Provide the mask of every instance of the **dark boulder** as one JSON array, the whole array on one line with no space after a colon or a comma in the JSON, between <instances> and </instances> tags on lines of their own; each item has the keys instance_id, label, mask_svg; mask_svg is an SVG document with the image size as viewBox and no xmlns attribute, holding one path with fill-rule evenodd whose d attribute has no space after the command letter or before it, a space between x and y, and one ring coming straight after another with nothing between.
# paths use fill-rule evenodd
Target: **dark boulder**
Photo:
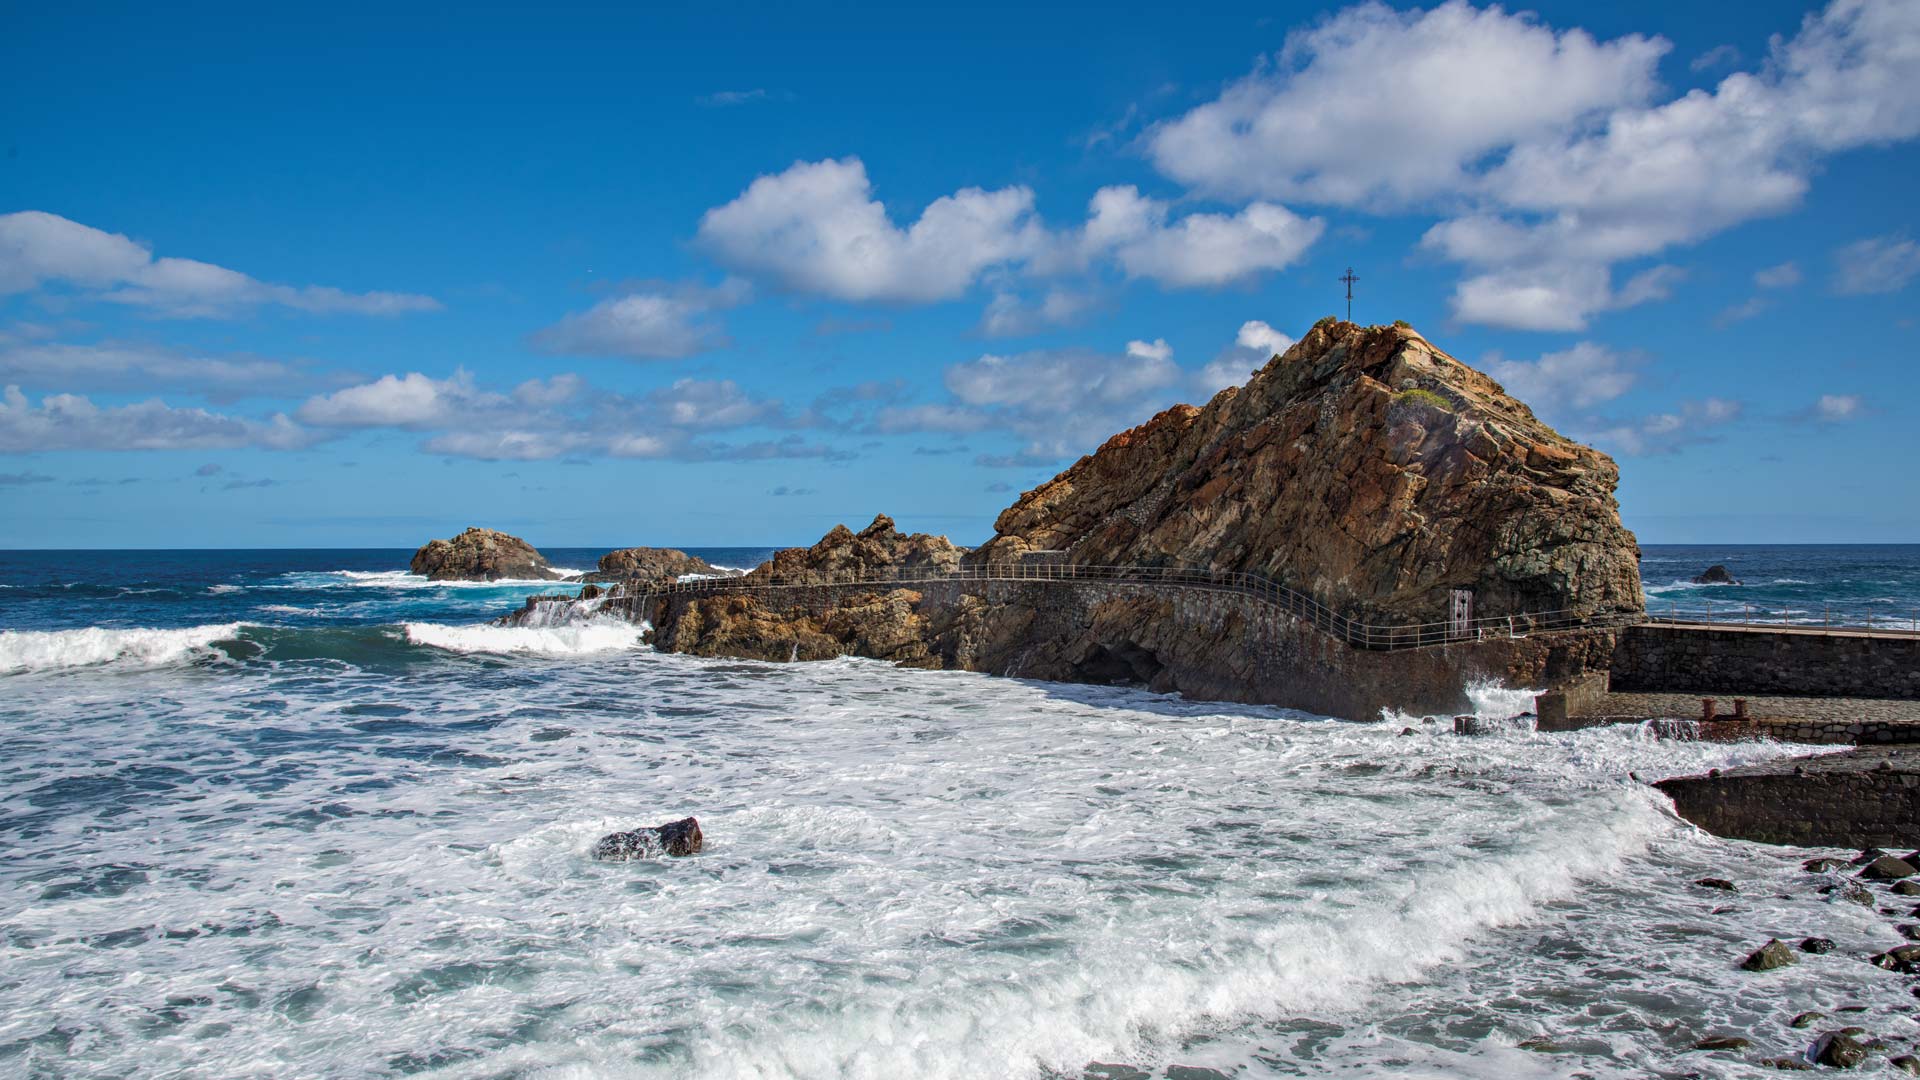
<instances>
[{"instance_id":1,"label":"dark boulder","mask_svg":"<svg viewBox=\"0 0 1920 1080\"><path fill-rule=\"evenodd\" d=\"M1890 1059L1889 1064L1894 1070L1910 1075L1920 1076L1920 1058L1912 1055L1901 1055Z\"/></svg>"},{"instance_id":2,"label":"dark boulder","mask_svg":"<svg viewBox=\"0 0 1920 1080\"><path fill-rule=\"evenodd\" d=\"M1803 940L1799 947L1802 952L1813 954L1824 954L1832 951L1835 946L1832 940L1819 937L1810 937Z\"/></svg>"},{"instance_id":3,"label":"dark boulder","mask_svg":"<svg viewBox=\"0 0 1920 1080\"><path fill-rule=\"evenodd\" d=\"M1696 885L1707 888L1730 892L1738 892L1737 888L1732 882L1725 879L1711 878L1704 878L1696 881Z\"/></svg>"},{"instance_id":4,"label":"dark boulder","mask_svg":"<svg viewBox=\"0 0 1920 1080\"><path fill-rule=\"evenodd\" d=\"M1843 860L1832 858L1815 858L1802 863L1805 870L1812 873L1825 873L1842 868L1848 864Z\"/></svg>"},{"instance_id":5,"label":"dark boulder","mask_svg":"<svg viewBox=\"0 0 1920 1080\"><path fill-rule=\"evenodd\" d=\"M1819 1064L1839 1068L1856 1068L1868 1058L1868 1050L1845 1032L1832 1032L1821 1036L1814 1045L1812 1052L1813 1060Z\"/></svg>"},{"instance_id":6,"label":"dark boulder","mask_svg":"<svg viewBox=\"0 0 1920 1080\"><path fill-rule=\"evenodd\" d=\"M1735 1036L1713 1036L1701 1040L1696 1043L1693 1049L1709 1051L1726 1050L1742 1050L1751 1046L1750 1040Z\"/></svg>"},{"instance_id":7,"label":"dark boulder","mask_svg":"<svg viewBox=\"0 0 1920 1080\"><path fill-rule=\"evenodd\" d=\"M1739 585L1739 581L1735 579L1724 565L1715 564L1691 580L1695 584L1726 584Z\"/></svg>"},{"instance_id":8,"label":"dark boulder","mask_svg":"<svg viewBox=\"0 0 1920 1080\"><path fill-rule=\"evenodd\" d=\"M549 566L544 556L524 540L489 529L469 528L449 540L433 540L416 551L410 562L410 571L436 581L454 580L489 581L506 579L556 580L563 576Z\"/></svg>"},{"instance_id":9,"label":"dark boulder","mask_svg":"<svg viewBox=\"0 0 1920 1080\"><path fill-rule=\"evenodd\" d=\"M1777 939L1772 939L1745 959L1740 965L1743 970L1754 971L1765 971L1798 963L1798 959L1790 948Z\"/></svg>"},{"instance_id":10,"label":"dark boulder","mask_svg":"<svg viewBox=\"0 0 1920 1080\"><path fill-rule=\"evenodd\" d=\"M1865 849L1851 860L1851 865L1858 866L1864 866L1888 855L1889 853L1877 847L1870 847Z\"/></svg>"},{"instance_id":11,"label":"dark boulder","mask_svg":"<svg viewBox=\"0 0 1920 1080\"><path fill-rule=\"evenodd\" d=\"M1856 881L1848 881L1837 885L1824 885L1816 891L1822 895L1828 896L1830 900L1843 900L1869 907L1877 906L1872 892Z\"/></svg>"},{"instance_id":12,"label":"dark boulder","mask_svg":"<svg viewBox=\"0 0 1920 1080\"><path fill-rule=\"evenodd\" d=\"M688 856L698 853L703 848L703 835L696 819L689 817L657 827L644 827L628 832L617 832L601 838L596 845L593 854L596 859L618 861L662 856Z\"/></svg>"},{"instance_id":13,"label":"dark boulder","mask_svg":"<svg viewBox=\"0 0 1920 1080\"><path fill-rule=\"evenodd\" d=\"M1865 865L1857 876L1870 880L1891 881L1911 877L1916 873L1915 866L1902 859L1888 855L1880 857Z\"/></svg>"},{"instance_id":14,"label":"dark boulder","mask_svg":"<svg viewBox=\"0 0 1920 1080\"><path fill-rule=\"evenodd\" d=\"M1870 961L1878 967L1904 974L1920 974L1920 944L1898 946L1885 952L1871 957Z\"/></svg>"},{"instance_id":15,"label":"dark boulder","mask_svg":"<svg viewBox=\"0 0 1920 1080\"><path fill-rule=\"evenodd\" d=\"M1826 1014L1816 1011L1808 1011L1797 1015L1790 1020L1790 1026L1797 1029L1804 1029L1826 1018Z\"/></svg>"},{"instance_id":16,"label":"dark boulder","mask_svg":"<svg viewBox=\"0 0 1920 1080\"><path fill-rule=\"evenodd\" d=\"M1911 896L1920 895L1920 883L1910 879L1895 881L1890 891L1895 894L1905 896Z\"/></svg>"}]
</instances>

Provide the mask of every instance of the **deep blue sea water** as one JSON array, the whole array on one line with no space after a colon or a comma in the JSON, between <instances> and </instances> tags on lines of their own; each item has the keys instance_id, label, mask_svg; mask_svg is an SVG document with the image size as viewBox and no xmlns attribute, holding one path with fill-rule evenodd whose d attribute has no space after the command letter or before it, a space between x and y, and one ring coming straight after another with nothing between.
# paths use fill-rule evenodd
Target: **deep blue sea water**
<instances>
[{"instance_id":1,"label":"deep blue sea water","mask_svg":"<svg viewBox=\"0 0 1920 1080\"><path fill-rule=\"evenodd\" d=\"M1704 837L1633 776L1670 775L1779 756L1789 747L1657 741L1634 727L1465 739L1411 716L1358 725L1291 711L854 661L775 665L653 654L634 626L602 619L542 628L485 624L553 583L433 584L409 575L400 551L0 552L0 1077L884 1077L1753 1076L1752 1056L1803 1054L1815 1032L1786 1026L1795 1012L1860 1006L1847 1020L1900 1039L1919 1035L1905 981L1858 959L1896 943L1878 912L1820 897L1797 852ZM1836 599L1884 620L1920 599L1920 546L1868 548L1647 547L1650 600L1813 608ZM589 857L600 834L693 814L709 844L693 859L606 865ZM1734 966L1761 940L1833 938L1836 951L1760 977ZM1525 688L1474 687L1483 714L1509 716L1530 702ZM1722 1032L1754 1039L1750 1055L1693 1052L1697 1039ZM1705 589L1677 583L1716 561L1749 583ZM704 549L710 562L745 567L765 550ZM557 565L588 568L599 550L547 550ZM1739 883L1733 896L1693 884L1710 875Z\"/></svg>"}]
</instances>

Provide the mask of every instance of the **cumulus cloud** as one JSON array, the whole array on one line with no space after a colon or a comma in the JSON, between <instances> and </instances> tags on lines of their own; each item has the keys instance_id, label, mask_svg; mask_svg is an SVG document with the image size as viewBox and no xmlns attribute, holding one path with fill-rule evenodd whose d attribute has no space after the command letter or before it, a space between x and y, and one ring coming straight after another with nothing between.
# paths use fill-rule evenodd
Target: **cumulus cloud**
<instances>
[{"instance_id":1,"label":"cumulus cloud","mask_svg":"<svg viewBox=\"0 0 1920 1080\"><path fill-rule=\"evenodd\" d=\"M1039 302L1029 303L1012 291L997 290L983 314L979 330L986 337L1006 337L1023 335L1076 322L1100 304L1098 293L1055 287L1048 289Z\"/></svg>"},{"instance_id":2,"label":"cumulus cloud","mask_svg":"<svg viewBox=\"0 0 1920 1080\"><path fill-rule=\"evenodd\" d=\"M1744 410L1739 402L1716 398L1683 402L1677 410L1649 415L1636 421L1617 422L1590 432L1589 438L1596 444L1630 456L1667 455L1689 446L1715 441L1719 436L1718 429L1739 419Z\"/></svg>"},{"instance_id":3,"label":"cumulus cloud","mask_svg":"<svg viewBox=\"0 0 1920 1080\"><path fill-rule=\"evenodd\" d=\"M1594 342L1580 342L1565 350L1545 354L1532 361L1508 360L1496 352L1485 357L1480 367L1500 382L1506 390L1537 411L1548 415L1590 408L1619 398L1634 386L1638 377L1626 356Z\"/></svg>"},{"instance_id":4,"label":"cumulus cloud","mask_svg":"<svg viewBox=\"0 0 1920 1080\"><path fill-rule=\"evenodd\" d=\"M0 216L0 295L28 292L55 285L77 289L96 299L135 306L168 317L228 317L267 305L308 312L389 315L440 309L439 301L421 295L381 291L355 293L328 286L292 286L259 281L245 274L205 262L174 257L155 257L150 250L125 236L93 228L50 213L23 211Z\"/></svg>"},{"instance_id":5,"label":"cumulus cloud","mask_svg":"<svg viewBox=\"0 0 1920 1080\"><path fill-rule=\"evenodd\" d=\"M1293 338L1260 320L1249 320L1240 327L1233 344L1224 349L1216 358L1193 375L1192 383L1201 398L1209 398L1223 388L1243 384L1254 371L1268 363L1273 356L1283 353L1295 343Z\"/></svg>"},{"instance_id":6,"label":"cumulus cloud","mask_svg":"<svg viewBox=\"0 0 1920 1080\"><path fill-rule=\"evenodd\" d=\"M295 449L311 445L317 438L281 413L259 420L220 414L197 408L174 408L157 399L116 407L100 407L86 397L72 394L47 395L35 406L16 386L8 385L0 399L0 452L14 453L61 450L155 450L232 448Z\"/></svg>"},{"instance_id":7,"label":"cumulus cloud","mask_svg":"<svg viewBox=\"0 0 1920 1080\"><path fill-rule=\"evenodd\" d=\"M1128 276L1149 278L1173 287L1216 287L1290 265L1324 232L1324 221L1300 217L1280 205L1256 201L1235 214L1193 213L1170 221L1167 203L1143 196L1135 186L1103 187L1092 199L1082 241L1089 252L1110 253Z\"/></svg>"},{"instance_id":8,"label":"cumulus cloud","mask_svg":"<svg viewBox=\"0 0 1920 1080\"><path fill-rule=\"evenodd\" d=\"M1882 294L1900 291L1920 272L1920 244L1902 236L1889 235L1860 240L1838 249L1834 254L1835 272L1834 289L1843 294Z\"/></svg>"},{"instance_id":9,"label":"cumulus cloud","mask_svg":"<svg viewBox=\"0 0 1920 1080\"><path fill-rule=\"evenodd\" d=\"M556 354L614 356L635 359L667 359L688 356L726 343L723 331L711 317L713 313L745 301L749 289L743 281L732 279L713 289L696 286L637 291L603 300L585 311L569 314L557 323L533 334L532 344L542 351Z\"/></svg>"},{"instance_id":10,"label":"cumulus cloud","mask_svg":"<svg viewBox=\"0 0 1920 1080\"><path fill-rule=\"evenodd\" d=\"M1636 34L1601 44L1581 29L1557 33L1524 14L1510 15L1496 6L1480 10L1457 0L1429 10L1398 12L1376 2L1348 8L1312 29L1291 34L1277 57L1228 87L1220 97L1152 130L1145 143L1159 171L1192 187L1222 196L1293 199L1342 205L1402 207L1468 189L1482 160L1519 142L1556 135L1610 108L1646 101L1657 86L1655 67L1669 45Z\"/></svg>"},{"instance_id":11,"label":"cumulus cloud","mask_svg":"<svg viewBox=\"0 0 1920 1080\"><path fill-rule=\"evenodd\" d=\"M1860 419L1867 413L1867 406L1862 396L1853 394L1823 394L1805 409L1795 415L1794 419L1826 424L1839 423Z\"/></svg>"},{"instance_id":12,"label":"cumulus cloud","mask_svg":"<svg viewBox=\"0 0 1920 1080\"><path fill-rule=\"evenodd\" d=\"M1030 188L1015 186L993 191L969 187L932 201L911 225L901 228L874 194L862 161L850 158L796 163L783 172L757 177L741 196L704 214L697 235L698 243L722 263L744 272L765 275L787 289L852 301L929 301L953 298L965 292L985 269L1029 258L1044 241Z\"/></svg>"}]
</instances>

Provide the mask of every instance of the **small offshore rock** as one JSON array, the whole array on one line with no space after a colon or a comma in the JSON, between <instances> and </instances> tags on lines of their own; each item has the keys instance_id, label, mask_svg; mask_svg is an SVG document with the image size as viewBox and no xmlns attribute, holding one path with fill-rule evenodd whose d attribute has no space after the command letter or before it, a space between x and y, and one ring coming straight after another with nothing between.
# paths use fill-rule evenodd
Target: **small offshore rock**
<instances>
[{"instance_id":1,"label":"small offshore rock","mask_svg":"<svg viewBox=\"0 0 1920 1080\"><path fill-rule=\"evenodd\" d=\"M1826 1018L1826 1014L1816 1011L1808 1011L1797 1015L1788 1022L1791 1028L1804 1029Z\"/></svg>"},{"instance_id":2,"label":"small offshore rock","mask_svg":"<svg viewBox=\"0 0 1920 1080\"><path fill-rule=\"evenodd\" d=\"M1802 952L1813 954L1824 954L1832 951L1835 946L1832 940L1820 937L1810 937L1803 940L1799 947Z\"/></svg>"},{"instance_id":3,"label":"small offshore rock","mask_svg":"<svg viewBox=\"0 0 1920 1080\"><path fill-rule=\"evenodd\" d=\"M1904 879L1896 882L1891 888L1891 892L1899 895L1908 896L1920 895L1920 882L1908 879Z\"/></svg>"},{"instance_id":4,"label":"small offshore rock","mask_svg":"<svg viewBox=\"0 0 1920 1080\"><path fill-rule=\"evenodd\" d=\"M1870 962L1881 968L1905 974L1920 973L1920 945L1902 945L1870 958Z\"/></svg>"},{"instance_id":5,"label":"small offshore rock","mask_svg":"<svg viewBox=\"0 0 1920 1080\"><path fill-rule=\"evenodd\" d=\"M1692 579L1693 584L1741 584L1724 565L1716 564L1709 567L1703 572Z\"/></svg>"},{"instance_id":6,"label":"small offshore rock","mask_svg":"<svg viewBox=\"0 0 1920 1080\"><path fill-rule=\"evenodd\" d=\"M1750 1040L1735 1036L1713 1036L1701 1040L1696 1043L1693 1049L1709 1051L1732 1050L1741 1050L1752 1046Z\"/></svg>"},{"instance_id":7,"label":"small offshore rock","mask_svg":"<svg viewBox=\"0 0 1920 1080\"><path fill-rule=\"evenodd\" d=\"M1838 1068L1854 1068L1864 1062L1868 1055L1867 1049L1842 1030L1822 1035L1813 1046L1812 1055L1816 1063Z\"/></svg>"},{"instance_id":8,"label":"small offshore rock","mask_svg":"<svg viewBox=\"0 0 1920 1080\"><path fill-rule=\"evenodd\" d=\"M1805 870L1812 873L1826 873L1844 867L1847 863L1841 859L1823 857L1809 860L1802 864Z\"/></svg>"},{"instance_id":9,"label":"small offshore rock","mask_svg":"<svg viewBox=\"0 0 1920 1080\"><path fill-rule=\"evenodd\" d=\"M1916 873L1915 866L1902 859L1892 856L1882 856L1865 865L1857 876L1869 880L1895 881L1911 877Z\"/></svg>"},{"instance_id":10,"label":"small offshore rock","mask_svg":"<svg viewBox=\"0 0 1920 1080\"><path fill-rule=\"evenodd\" d=\"M1777 939L1772 939L1746 958L1739 966L1744 970L1759 972L1795 964L1799 962L1791 949Z\"/></svg>"},{"instance_id":11,"label":"small offshore rock","mask_svg":"<svg viewBox=\"0 0 1920 1080\"><path fill-rule=\"evenodd\" d=\"M1695 884L1702 887L1732 892L1738 892L1737 888L1731 881L1715 878L1705 878L1696 880Z\"/></svg>"},{"instance_id":12,"label":"small offshore rock","mask_svg":"<svg viewBox=\"0 0 1920 1080\"><path fill-rule=\"evenodd\" d=\"M702 849L704 839L696 818L689 817L657 827L645 827L627 832L618 832L604 836L596 845L593 858L616 861L655 857L660 855L685 856L696 854Z\"/></svg>"}]
</instances>

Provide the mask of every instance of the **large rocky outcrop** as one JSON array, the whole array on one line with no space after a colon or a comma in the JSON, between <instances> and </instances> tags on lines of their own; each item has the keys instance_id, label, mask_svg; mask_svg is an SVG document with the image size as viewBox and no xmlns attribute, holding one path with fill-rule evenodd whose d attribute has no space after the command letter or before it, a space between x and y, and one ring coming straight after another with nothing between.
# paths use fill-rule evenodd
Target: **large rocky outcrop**
<instances>
[{"instance_id":1,"label":"large rocky outcrop","mask_svg":"<svg viewBox=\"0 0 1920 1080\"><path fill-rule=\"evenodd\" d=\"M834 595L833 601L808 612L793 606L793 593L737 593L711 599L661 605L674 614L656 627L655 646L663 650L775 660L824 659L850 654L936 667L928 615L920 611L923 595L914 589L879 587ZM950 571L958 567L965 552L942 536L899 533L892 518L880 514L858 534L839 524L811 548L784 549L745 576L749 582L830 582L892 570Z\"/></svg>"},{"instance_id":2,"label":"large rocky outcrop","mask_svg":"<svg viewBox=\"0 0 1920 1080\"><path fill-rule=\"evenodd\" d=\"M540 552L519 538L490 529L471 527L449 540L435 539L418 549L410 561L411 571L434 580L463 580L488 581L504 579L557 580L565 576L551 568Z\"/></svg>"},{"instance_id":3,"label":"large rocky outcrop","mask_svg":"<svg viewBox=\"0 0 1920 1080\"><path fill-rule=\"evenodd\" d=\"M1384 622L1444 619L1450 589L1473 589L1477 613L1491 615L1562 610L1588 615L1641 609L1635 541L1618 519L1616 466L1607 456L1554 432L1490 378L1445 354L1413 330L1324 321L1240 388L1224 390L1205 407L1175 406L1105 445L1001 513L994 537L970 558L1005 561L1037 549L1064 549L1075 564L1193 566L1264 573L1354 616Z\"/></svg>"},{"instance_id":4,"label":"large rocky outcrop","mask_svg":"<svg viewBox=\"0 0 1920 1080\"><path fill-rule=\"evenodd\" d=\"M583 576L582 580L593 582L639 581L643 582L672 581L686 575L722 576L725 572L702 559L676 549L636 547L616 550L601 557L596 571Z\"/></svg>"},{"instance_id":5,"label":"large rocky outcrop","mask_svg":"<svg viewBox=\"0 0 1920 1080\"><path fill-rule=\"evenodd\" d=\"M812 548L785 551L753 574L787 580L876 567L1032 562L1201 568L1264 573L1357 620L1394 625L1445 620L1452 589L1473 590L1477 616L1559 612L1585 617L1637 612L1642 605L1634 538L1619 522L1613 461L1554 432L1490 378L1441 352L1409 327L1366 327L1325 319L1289 350L1203 407L1177 405L1120 435L1002 512L993 539L969 554L927 537L902 537L884 517L858 535L840 527ZM1201 697L1273 702L1364 718L1384 704L1439 710L1465 706L1464 680L1478 676L1526 686L1555 683L1605 664L1614 643L1605 632L1524 641L1470 642L1411 653L1360 653L1247 597L1097 585L1053 586L1009 583L805 590L660 600L650 613L658 647L708 654L801 659L846 654L1051 679L1136 682Z\"/></svg>"}]
</instances>

